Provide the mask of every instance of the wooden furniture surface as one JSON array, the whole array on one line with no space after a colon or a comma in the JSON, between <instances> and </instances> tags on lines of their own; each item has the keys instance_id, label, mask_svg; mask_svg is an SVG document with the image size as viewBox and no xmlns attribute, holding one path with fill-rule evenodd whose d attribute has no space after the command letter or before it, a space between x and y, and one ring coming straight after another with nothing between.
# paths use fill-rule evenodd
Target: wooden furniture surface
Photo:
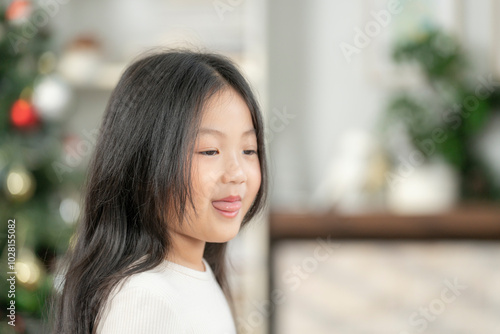
<instances>
[{"instance_id":1,"label":"wooden furniture surface","mask_svg":"<svg viewBox=\"0 0 500 334\"><path fill-rule=\"evenodd\" d=\"M280 240L292 239L299 240L322 238L327 240L332 239L368 239L376 241L399 240L491 240L500 241L500 203L464 203L449 211L444 213L429 215L401 215L385 212L344 215L333 212L320 214L308 212L288 212L270 211L270 251L271 255L269 261L269 300L273 300L272 292L276 286L277 277L274 272L276 261L274 254L276 246L280 244ZM270 333L274 333L276 328L276 317L271 312L269 327Z\"/></svg>"},{"instance_id":2,"label":"wooden furniture surface","mask_svg":"<svg viewBox=\"0 0 500 334\"><path fill-rule=\"evenodd\" d=\"M400 215L382 212L365 214L349 215L343 215L334 213L320 214L305 212L301 213L271 212L270 217L270 232L271 240L290 239L328 238L337 239L467 239L500 240L500 203L468 203L459 206L445 213L430 215Z\"/></svg>"}]
</instances>

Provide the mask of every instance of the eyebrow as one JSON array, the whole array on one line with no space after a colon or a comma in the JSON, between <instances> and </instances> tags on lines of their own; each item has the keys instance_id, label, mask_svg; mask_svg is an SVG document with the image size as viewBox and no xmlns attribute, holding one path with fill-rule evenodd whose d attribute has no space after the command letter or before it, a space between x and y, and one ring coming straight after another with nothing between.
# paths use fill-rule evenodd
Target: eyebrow
<instances>
[{"instance_id":1,"label":"eyebrow","mask_svg":"<svg viewBox=\"0 0 500 334\"><path fill-rule=\"evenodd\" d=\"M221 131L216 129L206 128L200 128L199 133L200 135L205 134L209 134L216 135L222 137L226 137L226 134ZM242 134L242 138L243 137L253 134L256 134L256 130L257 129L253 128L246 131Z\"/></svg>"}]
</instances>

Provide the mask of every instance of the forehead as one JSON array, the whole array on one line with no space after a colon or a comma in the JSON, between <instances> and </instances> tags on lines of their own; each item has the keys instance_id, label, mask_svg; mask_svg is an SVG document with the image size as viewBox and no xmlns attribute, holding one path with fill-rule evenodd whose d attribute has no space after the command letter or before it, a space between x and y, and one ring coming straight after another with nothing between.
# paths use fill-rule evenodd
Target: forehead
<instances>
[{"instance_id":1,"label":"forehead","mask_svg":"<svg viewBox=\"0 0 500 334\"><path fill-rule=\"evenodd\" d=\"M253 121L251 112L245 100L233 89L225 89L213 96L209 99L204 107L199 131L198 135L212 135L221 136L227 133L236 132L243 132L247 135L255 133Z\"/></svg>"}]
</instances>

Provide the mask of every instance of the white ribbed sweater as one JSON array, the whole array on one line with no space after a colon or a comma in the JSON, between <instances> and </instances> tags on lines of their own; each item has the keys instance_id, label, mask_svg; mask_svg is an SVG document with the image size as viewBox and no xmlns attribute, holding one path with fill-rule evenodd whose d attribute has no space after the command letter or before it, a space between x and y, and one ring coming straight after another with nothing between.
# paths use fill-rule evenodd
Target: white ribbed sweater
<instances>
[{"instance_id":1,"label":"white ribbed sweater","mask_svg":"<svg viewBox=\"0 0 500 334\"><path fill-rule=\"evenodd\" d=\"M204 272L189 268L166 260L159 266L151 270L130 276L120 284L111 294L103 309L102 316L97 329L97 334L136 334L140 333L157 334L163 333L174 334L236 334L235 325L226 299L208 263L203 259L206 270Z\"/></svg>"}]
</instances>

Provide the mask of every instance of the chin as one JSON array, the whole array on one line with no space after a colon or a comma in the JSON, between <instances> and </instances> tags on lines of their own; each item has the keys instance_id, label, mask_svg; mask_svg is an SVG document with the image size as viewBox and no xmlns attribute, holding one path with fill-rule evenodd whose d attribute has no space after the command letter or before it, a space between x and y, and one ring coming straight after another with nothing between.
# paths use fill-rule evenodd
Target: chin
<instances>
[{"instance_id":1,"label":"chin","mask_svg":"<svg viewBox=\"0 0 500 334\"><path fill-rule=\"evenodd\" d=\"M226 225L224 229L223 228L219 229L212 235L211 236L210 240L206 240L209 242L216 243L222 243L227 242L233 239L237 236L241 222L239 222L237 226L231 226L229 229Z\"/></svg>"}]
</instances>

